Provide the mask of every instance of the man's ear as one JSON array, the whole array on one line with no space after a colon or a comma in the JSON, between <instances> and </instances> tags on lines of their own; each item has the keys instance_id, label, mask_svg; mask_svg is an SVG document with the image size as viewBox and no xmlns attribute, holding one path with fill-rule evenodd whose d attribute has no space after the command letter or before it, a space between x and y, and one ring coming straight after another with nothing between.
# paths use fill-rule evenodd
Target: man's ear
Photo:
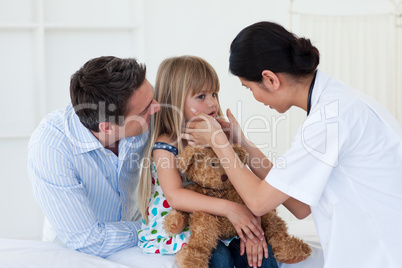
<instances>
[{"instance_id":1,"label":"man's ear","mask_svg":"<svg viewBox=\"0 0 402 268\"><path fill-rule=\"evenodd\" d=\"M117 128L117 126L116 125L109 122L102 122L98 124L100 125L99 126L100 132L106 134L111 135L116 132Z\"/></svg>"},{"instance_id":2,"label":"man's ear","mask_svg":"<svg viewBox=\"0 0 402 268\"><path fill-rule=\"evenodd\" d=\"M276 90L278 89L280 85L280 81L277 75L273 72L269 70L265 70L263 71L262 72L262 82L264 86L268 89L272 90Z\"/></svg>"}]
</instances>

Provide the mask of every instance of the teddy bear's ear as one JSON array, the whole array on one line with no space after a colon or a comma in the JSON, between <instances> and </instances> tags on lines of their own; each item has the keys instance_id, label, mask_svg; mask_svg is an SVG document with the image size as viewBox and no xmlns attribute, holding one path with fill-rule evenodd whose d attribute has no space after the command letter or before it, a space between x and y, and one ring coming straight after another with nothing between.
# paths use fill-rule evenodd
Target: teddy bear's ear
<instances>
[{"instance_id":1,"label":"teddy bear's ear","mask_svg":"<svg viewBox=\"0 0 402 268\"><path fill-rule=\"evenodd\" d=\"M186 173L195 161L197 156L201 153L203 153L206 149L205 147L199 146L186 146L183 151L179 154L177 160L178 169L184 173Z\"/></svg>"},{"instance_id":2,"label":"teddy bear's ear","mask_svg":"<svg viewBox=\"0 0 402 268\"><path fill-rule=\"evenodd\" d=\"M242 147L239 145L235 144L234 146L233 144L233 148L235 152L243 163L246 164L248 163L249 159L249 155L247 151Z\"/></svg>"}]
</instances>

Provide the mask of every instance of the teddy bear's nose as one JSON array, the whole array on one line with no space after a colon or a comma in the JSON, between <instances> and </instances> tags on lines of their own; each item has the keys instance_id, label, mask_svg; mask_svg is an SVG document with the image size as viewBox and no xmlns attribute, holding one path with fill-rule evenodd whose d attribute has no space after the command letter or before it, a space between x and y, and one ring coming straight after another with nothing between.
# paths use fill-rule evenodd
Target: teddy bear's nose
<instances>
[{"instance_id":1,"label":"teddy bear's nose","mask_svg":"<svg viewBox=\"0 0 402 268\"><path fill-rule=\"evenodd\" d=\"M227 175L222 175L221 177L221 181L224 182L228 180L228 179Z\"/></svg>"}]
</instances>

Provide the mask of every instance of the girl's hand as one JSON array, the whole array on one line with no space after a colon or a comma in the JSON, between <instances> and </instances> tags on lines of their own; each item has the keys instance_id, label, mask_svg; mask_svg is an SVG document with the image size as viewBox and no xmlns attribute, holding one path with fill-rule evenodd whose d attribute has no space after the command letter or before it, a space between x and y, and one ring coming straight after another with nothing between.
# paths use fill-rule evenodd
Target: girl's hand
<instances>
[{"instance_id":1,"label":"girl's hand","mask_svg":"<svg viewBox=\"0 0 402 268\"><path fill-rule=\"evenodd\" d=\"M240 241L240 253L242 256L246 250L247 256L247 258L249 267L254 267L252 268L261 267L262 265L262 260L269 257L269 253L267 243L265 239L263 239L263 240L256 244L253 242L249 240L245 241Z\"/></svg>"},{"instance_id":2,"label":"girl's hand","mask_svg":"<svg viewBox=\"0 0 402 268\"><path fill-rule=\"evenodd\" d=\"M240 145L245 141L245 137L243 133L240 125L234 116L231 112L230 109L227 109L226 114L229 120L229 122L219 118L217 120L229 140L232 144L238 144Z\"/></svg>"},{"instance_id":3,"label":"girl's hand","mask_svg":"<svg viewBox=\"0 0 402 268\"><path fill-rule=\"evenodd\" d=\"M242 241L247 241L249 240L257 244L260 240L265 240L264 233L258 220L246 206L238 203L231 202L231 206L226 211L226 216L233 225Z\"/></svg>"},{"instance_id":4,"label":"girl's hand","mask_svg":"<svg viewBox=\"0 0 402 268\"><path fill-rule=\"evenodd\" d=\"M198 145L211 146L211 144L218 145L224 145L228 144L228 142L224 144L217 144L217 137L223 134L222 126L212 117L208 115L200 113L192 109L192 110L195 115L187 124L183 134L182 133L182 138L187 140L189 145L193 146Z\"/></svg>"}]
</instances>

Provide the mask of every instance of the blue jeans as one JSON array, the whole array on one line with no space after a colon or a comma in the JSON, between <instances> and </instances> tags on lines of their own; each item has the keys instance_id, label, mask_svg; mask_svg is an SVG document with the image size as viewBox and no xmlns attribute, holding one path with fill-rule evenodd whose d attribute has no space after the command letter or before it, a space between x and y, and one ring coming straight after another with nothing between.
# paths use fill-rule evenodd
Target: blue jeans
<instances>
[{"instance_id":1,"label":"blue jeans","mask_svg":"<svg viewBox=\"0 0 402 268\"><path fill-rule=\"evenodd\" d=\"M216 249L212 252L212 256L208 266L211 268L234 268L232 267L241 268L249 268L247 258L246 252L242 257L240 254L240 239L233 239L227 248L223 242L219 241ZM264 258L262 262L262 268L277 268L278 266L276 261L273 255L271 246L268 244L269 255L268 259Z\"/></svg>"}]
</instances>

